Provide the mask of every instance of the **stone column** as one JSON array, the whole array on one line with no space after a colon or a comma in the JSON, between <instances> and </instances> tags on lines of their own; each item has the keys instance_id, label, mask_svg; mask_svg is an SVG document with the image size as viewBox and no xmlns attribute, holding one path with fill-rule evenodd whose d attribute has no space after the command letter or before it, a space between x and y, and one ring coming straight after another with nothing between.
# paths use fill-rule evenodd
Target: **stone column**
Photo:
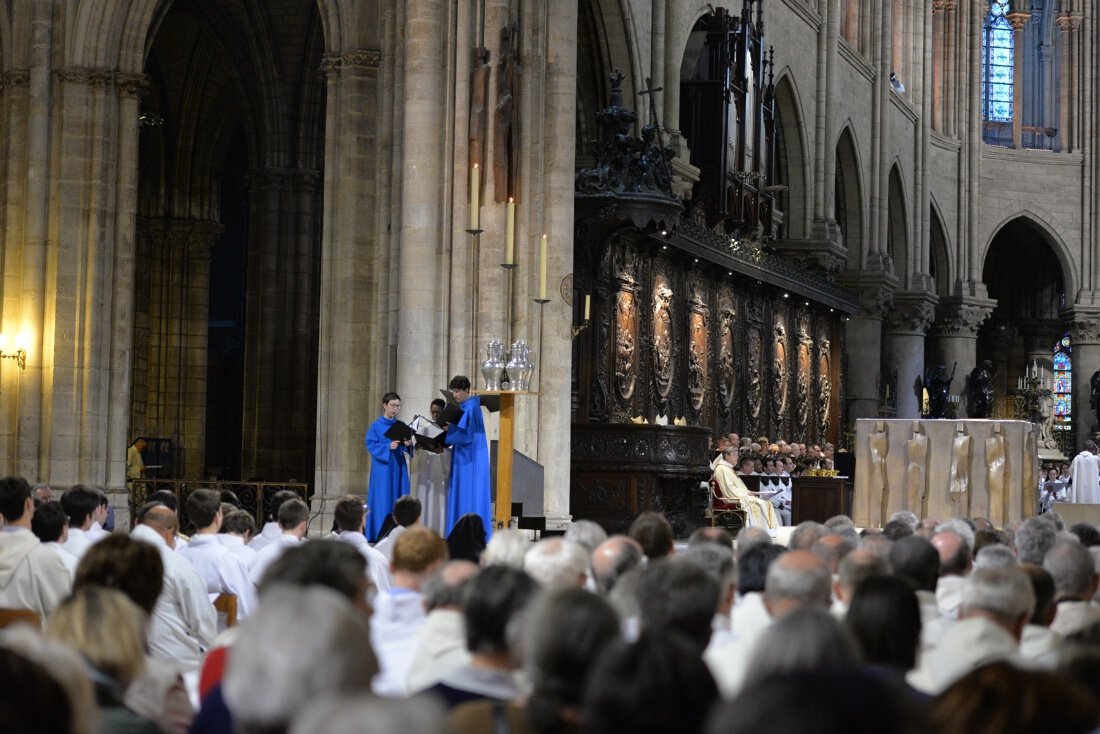
<instances>
[{"instance_id":1,"label":"stone column","mask_svg":"<svg viewBox=\"0 0 1100 734\"><path fill-rule=\"evenodd\" d=\"M1020 10L1014 10L1005 16L1013 26L1014 32L1014 66L1012 139L1014 148L1019 149L1022 144L1022 131L1024 88L1024 36L1023 31L1031 16L1030 11Z\"/></svg>"},{"instance_id":2,"label":"stone column","mask_svg":"<svg viewBox=\"0 0 1100 734\"><path fill-rule=\"evenodd\" d=\"M946 49L944 41L945 11L946 0L932 0L932 86L929 96L932 108L931 116L933 129L939 132L944 133L944 115L945 97L944 72L946 57Z\"/></svg>"},{"instance_id":3,"label":"stone column","mask_svg":"<svg viewBox=\"0 0 1100 734\"><path fill-rule=\"evenodd\" d=\"M968 416L968 377L976 365L976 352L978 331L981 325L991 315L996 304L995 300L953 296L941 300L937 308L936 320L931 329L930 365L944 364L950 376L954 368L954 377L950 389L951 395L960 397L955 416L962 418Z\"/></svg>"},{"instance_id":4,"label":"stone column","mask_svg":"<svg viewBox=\"0 0 1100 734\"><path fill-rule=\"evenodd\" d=\"M894 293L892 307L886 311L883 332L884 367L890 373L897 369L897 418L919 418L921 414L922 381L924 373L925 335L935 316L935 297L928 293Z\"/></svg>"},{"instance_id":5,"label":"stone column","mask_svg":"<svg viewBox=\"0 0 1100 734\"><path fill-rule=\"evenodd\" d=\"M841 273L838 279L843 285L860 294L861 311L851 316L846 322L845 339L846 363L843 368L846 384L845 396L848 403L846 421L848 430L854 430L856 419L876 417L879 413L882 372L882 332L883 320L890 306L893 292L897 285L897 279L886 273L852 272Z\"/></svg>"},{"instance_id":6,"label":"stone column","mask_svg":"<svg viewBox=\"0 0 1100 734\"><path fill-rule=\"evenodd\" d=\"M956 26L959 21L959 15L956 11L957 0L945 0L944 7L944 38L943 42L944 50L944 132L950 136L958 136L957 122L960 99L957 93L958 83L956 76L959 66L957 62L960 48Z\"/></svg>"},{"instance_id":7,"label":"stone column","mask_svg":"<svg viewBox=\"0 0 1100 734\"><path fill-rule=\"evenodd\" d=\"M1100 368L1100 312L1075 308L1066 315L1073 348L1072 379L1073 383L1072 416L1075 445L1068 452L1071 456L1083 448L1085 441L1096 436L1098 431L1097 418L1098 409L1091 407L1091 378Z\"/></svg>"},{"instance_id":8,"label":"stone column","mask_svg":"<svg viewBox=\"0 0 1100 734\"><path fill-rule=\"evenodd\" d=\"M1059 136L1061 140L1061 152L1074 152L1077 146L1073 128L1076 121L1075 110L1077 98L1075 93L1077 82L1075 71L1077 67L1076 61L1078 29L1080 25L1080 18L1069 13L1063 13L1055 19L1060 33L1060 49L1062 74L1059 85L1060 92L1059 105Z\"/></svg>"}]
</instances>

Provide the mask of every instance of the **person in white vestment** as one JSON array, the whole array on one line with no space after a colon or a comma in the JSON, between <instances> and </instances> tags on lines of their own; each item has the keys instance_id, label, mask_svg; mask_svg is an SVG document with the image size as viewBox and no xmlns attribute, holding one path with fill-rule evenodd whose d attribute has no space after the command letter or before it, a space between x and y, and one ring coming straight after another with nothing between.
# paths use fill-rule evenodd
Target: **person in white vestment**
<instances>
[{"instance_id":1,"label":"person in white vestment","mask_svg":"<svg viewBox=\"0 0 1100 734\"><path fill-rule=\"evenodd\" d=\"M142 507L138 520L139 524L131 531L130 537L153 545L159 551L164 567L164 584L150 620L148 643L149 651L154 657L176 663L186 671L198 669L206 652L212 646L217 634L217 619L215 610L207 593L207 587L190 562L174 550L178 522L175 512L162 504Z\"/></svg>"},{"instance_id":2,"label":"person in white vestment","mask_svg":"<svg viewBox=\"0 0 1100 734\"><path fill-rule=\"evenodd\" d=\"M82 485L75 485L62 494L60 502L68 517L69 527L67 539L63 545L66 550L77 558L81 558L94 541L89 532L92 527L99 505L100 493Z\"/></svg>"},{"instance_id":3,"label":"person in white vestment","mask_svg":"<svg viewBox=\"0 0 1100 734\"><path fill-rule=\"evenodd\" d=\"M1069 501L1080 504L1100 504L1100 459L1097 444L1089 439L1086 443L1086 449L1074 458L1071 468L1071 482L1069 494Z\"/></svg>"},{"instance_id":4,"label":"person in white vestment","mask_svg":"<svg viewBox=\"0 0 1100 734\"><path fill-rule=\"evenodd\" d=\"M723 453L723 460L716 468L714 474L720 494L726 501L739 504L746 512L747 524L754 527L776 528L780 525L771 503L751 493L735 472L733 462L736 457L736 450L729 446Z\"/></svg>"},{"instance_id":5,"label":"person in white vestment","mask_svg":"<svg viewBox=\"0 0 1100 734\"><path fill-rule=\"evenodd\" d=\"M93 543L108 537L111 533L103 527L106 522L110 507L110 499L103 493L97 491L98 497L98 505L96 509L93 513L91 526L86 532L89 540Z\"/></svg>"},{"instance_id":6,"label":"person in white vestment","mask_svg":"<svg viewBox=\"0 0 1100 734\"><path fill-rule=\"evenodd\" d=\"M67 532L67 517L59 502L51 501L39 505L34 511L31 522L31 530L44 546L57 552L74 577L79 560L63 548Z\"/></svg>"},{"instance_id":7,"label":"person in white vestment","mask_svg":"<svg viewBox=\"0 0 1100 734\"><path fill-rule=\"evenodd\" d=\"M388 591L380 593L375 600L370 627L372 643L378 657L380 672L373 682L372 688L377 695L396 696L407 695L407 677L417 643L417 633L425 625L426 617L421 590L426 580L447 561L447 549L445 541L435 531L422 527L414 527L406 531L395 544L392 565L392 586Z\"/></svg>"},{"instance_id":8,"label":"person in white vestment","mask_svg":"<svg viewBox=\"0 0 1100 734\"><path fill-rule=\"evenodd\" d=\"M1053 631L1068 637L1087 628L1100 621L1100 606L1092 600L1100 582L1092 555L1084 545L1075 540L1059 540L1045 555L1042 566L1052 577L1055 587L1057 611L1050 627Z\"/></svg>"},{"instance_id":9,"label":"person in white vestment","mask_svg":"<svg viewBox=\"0 0 1100 734\"><path fill-rule=\"evenodd\" d=\"M196 530L187 546L179 549L178 553L189 560L206 584L208 593L214 598L222 593L236 595L237 619L245 619L255 610L256 602L255 586L249 577L249 570L245 562L218 542L217 535L222 523L222 515L219 495L217 491L200 489L192 492L187 499L187 508L189 517Z\"/></svg>"},{"instance_id":10,"label":"person in white vestment","mask_svg":"<svg viewBox=\"0 0 1100 734\"><path fill-rule=\"evenodd\" d=\"M447 509L451 456L451 451L445 448L439 453L421 447L414 457L415 480L414 495L422 502L422 523L444 536L447 525L446 513ZM430 409L432 421L438 423L445 405L444 400L436 399L431 404Z\"/></svg>"},{"instance_id":11,"label":"person in white vestment","mask_svg":"<svg viewBox=\"0 0 1100 734\"><path fill-rule=\"evenodd\" d=\"M304 501L294 497L282 502L278 509L277 521L282 532L278 539L259 550L256 558L249 570L249 577L255 585L259 586L265 570L290 547L298 545L308 530L309 510Z\"/></svg>"},{"instance_id":12,"label":"person in white vestment","mask_svg":"<svg viewBox=\"0 0 1100 734\"><path fill-rule=\"evenodd\" d=\"M219 543L223 545L228 551L241 559L250 570L258 552L247 545L256 532L256 522L246 510L236 510L224 516L221 529L217 537Z\"/></svg>"},{"instance_id":13,"label":"person in white vestment","mask_svg":"<svg viewBox=\"0 0 1100 734\"><path fill-rule=\"evenodd\" d=\"M268 519L261 529L260 533L251 539L248 544L257 553L270 544L278 542L283 533L283 531L278 522L278 511L284 502L297 498L297 494L289 490L281 490L273 495L270 501Z\"/></svg>"},{"instance_id":14,"label":"person in white vestment","mask_svg":"<svg viewBox=\"0 0 1100 734\"><path fill-rule=\"evenodd\" d=\"M348 495L338 501L334 511L335 533L330 537L351 545L367 560L367 574L378 591L387 591L391 586L389 566L391 562L379 550L371 547L365 536L366 514L361 497Z\"/></svg>"},{"instance_id":15,"label":"person in white vestment","mask_svg":"<svg viewBox=\"0 0 1100 734\"><path fill-rule=\"evenodd\" d=\"M411 694L427 689L470 661L471 657L466 645L466 632L462 604L470 581L479 572L479 567L470 561L457 560L448 562L427 580L423 586L423 600L427 615L424 625L417 632L414 652L406 675L406 690Z\"/></svg>"},{"instance_id":16,"label":"person in white vestment","mask_svg":"<svg viewBox=\"0 0 1100 734\"><path fill-rule=\"evenodd\" d=\"M404 495L395 501L392 514L396 524L387 535L374 545L374 549L381 553L386 559L387 565L392 559L393 546L397 540L408 528L420 523L422 514L422 504L421 500L410 495ZM424 524L439 533L439 528Z\"/></svg>"},{"instance_id":17,"label":"person in white vestment","mask_svg":"<svg viewBox=\"0 0 1100 734\"><path fill-rule=\"evenodd\" d=\"M30 486L24 479L16 477L0 478L0 512L5 522L0 534L0 607L33 610L45 619L70 592L72 583L71 575L58 553L43 546L30 529L34 506Z\"/></svg>"}]
</instances>

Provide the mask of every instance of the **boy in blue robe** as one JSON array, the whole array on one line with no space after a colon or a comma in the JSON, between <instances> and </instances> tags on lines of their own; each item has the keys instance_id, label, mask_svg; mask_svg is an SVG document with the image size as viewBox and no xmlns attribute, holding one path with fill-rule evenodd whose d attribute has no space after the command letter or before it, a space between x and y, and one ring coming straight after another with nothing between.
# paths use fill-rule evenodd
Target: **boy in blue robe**
<instances>
[{"instance_id":1,"label":"boy in blue robe","mask_svg":"<svg viewBox=\"0 0 1100 734\"><path fill-rule=\"evenodd\" d=\"M382 526L398 498L409 493L410 485L406 454L411 454L411 442L391 440L384 435L394 424L401 405L400 395L392 392L385 394L382 401L383 415L370 426L365 438L366 446L372 457L368 495L369 514L367 518L366 534L368 539L373 542L377 540Z\"/></svg>"},{"instance_id":2,"label":"boy in blue robe","mask_svg":"<svg viewBox=\"0 0 1100 734\"><path fill-rule=\"evenodd\" d=\"M447 425L446 442L453 450L448 498L446 529L448 536L458 520L467 513L474 513L481 516L488 537L492 529L489 458L485 430L479 397L470 395L471 384L468 377L460 375L450 380L449 387L462 410L463 415L456 423Z\"/></svg>"}]
</instances>

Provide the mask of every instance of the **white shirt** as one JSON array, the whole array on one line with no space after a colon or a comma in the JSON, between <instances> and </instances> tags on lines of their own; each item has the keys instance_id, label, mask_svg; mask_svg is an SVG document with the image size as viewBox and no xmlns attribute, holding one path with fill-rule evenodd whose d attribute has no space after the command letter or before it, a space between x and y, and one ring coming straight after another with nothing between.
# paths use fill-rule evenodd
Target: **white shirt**
<instances>
[{"instance_id":1,"label":"white shirt","mask_svg":"<svg viewBox=\"0 0 1100 734\"><path fill-rule=\"evenodd\" d=\"M282 535L282 530L277 522L266 522L260 533L249 542L248 546L258 553L261 550L271 544L277 542Z\"/></svg>"},{"instance_id":2,"label":"white shirt","mask_svg":"<svg viewBox=\"0 0 1100 734\"><path fill-rule=\"evenodd\" d=\"M1067 600L1059 602L1056 606L1056 615L1050 626L1051 630L1064 636L1068 637L1100 621L1100 606L1092 602Z\"/></svg>"},{"instance_id":3,"label":"white shirt","mask_svg":"<svg viewBox=\"0 0 1100 734\"><path fill-rule=\"evenodd\" d=\"M190 562L181 554L174 552L157 532L145 525L139 525L131 531L131 538L152 544L159 551L164 565L164 585L150 620L148 645L150 654L162 660L176 663L185 670L197 670L206 651L212 646L217 634L217 621L216 612L208 596L205 583L199 576Z\"/></svg>"},{"instance_id":4,"label":"white shirt","mask_svg":"<svg viewBox=\"0 0 1100 734\"><path fill-rule=\"evenodd\" d=\"M1072 482L1069 495L1071 502L1093 504L1100 503L1100 457L1088 451L1082 451L1073 461L1071 466Z\"/></svg>"},{"instance_id":5,"label":"white shirt","mask_svg":"<svg viewBox=\"0 0 1100 734\"><path fill-rule=\"evenodd\" d=\"M55 541L43 543L43 547L49 548L53 550L59 555L66 566L69 570L72 577L75 577L76 569L80 561L65 549L63 545Z\"/></svg>"},{"instance_id":6,"label":"white shirt","mask_svg":"<svg viewBox=\"0 0 1100 734\"><path fill-rule=\"evenodd\" d=\"M43 547L37 537L28 529L17 526L6 526L0 534L0 607L18 609L30 609L39 613L44 619L71 591L72 577L57 552Z\"/></svg>"},{"instance_id":7,"label":"white shirt","mask_svg":"<svg viewBox=\"0 0 1100 734\"><path fill-rule=\"evenodd\" d=\"M371 579L378 591L388 591L391 587L391 580L389 568L390 562L377 548L372 548L362 533L351 531L340 531L334 537L355 547L367 560L367 574Z\"/></svg>"},{"instance_id":8,"label":"white shirt","mask_svg":"<svg viewBox=\"0 0 1100 734\"><path fill-rule=\"evenodd\" d=\"M388 562L392 562L393 548L397 540L409 528L397 524L386 537L379 541L374 545L374 549L382 553Z\"/></svg>"},{"instance_id":9,"label":"white shirt","mask_svg":"<svg viewBox=\"0 0 1100 734\"><path fill-rule=\"evenodd\" d=\"M192 536L189 544L178 552L190 561L206 584L207 592L215 595L223 593L234 594L237 599L237 619L243 619L254 611L256 602L255 586L249 578L249 570L243 561L218 542L215 534L197 534Z\"/></svg>"},{"instance_id":10,"label":"white shirt","mask_svg":"<svg viewBox=\"0 0 1100 734\"><path fill-rule=\"evenodd\" d=\"M66 551L79 560L93 543L92 539L87 532L79 528L70 526L68 529L68 537L66 541L62 546Z\"/></svg>"},{"instance_id":11,"label":"white shirt","mask_svg":"<svg viewBox=\"0 0 1100 734\"><path fill-rule=\"evenodd\" d=\"M246 567L250 568L254 562L258 552L244 543L243 537L227 533L218 533L217 538L218 542L232 554L238 557L245 563Z\"/></svg>"},{"instance_id":12,"label":"white shirt","mask_svg":"<svg viewBox=\"0 0 1100 734\"><path fill-rule=\"evenodd\" d=\"M939 645L922 654L918 668L909 673L906 680L916 689L932 695L937 695L959 679L980 667L993 662L1006 661L1021 667L1023 660L1019 654L1017 641L1009 632L992 621L982 617L973 617L957 621L944 636Z\"/></svg>"},{"instance_id":13,"label":"white shirt","mask_svg":"<svg viewBox=\"0 0 1100 734\"><path fill-rule=\"evenodd\" d=\"M406 690L410 693L415 693L430 687L469 662L471 655L467 648L463 612L454 609L438 608L428 613L424 624L416 633L414 650L406 677Z\"/></svg>"},{"instance_id":14,"label":"white shirt","mask_svg":"<svg viewBox=\"0 0 1100 734\"><path fill-rule=\"evenodd\" d=\"M418 592L402 588L392 588L389 592L381 593L376 597L370 625L372 645L377 655L380 671L371 684L375 694L389 696L407 696L406 681L417 643L417 633L426 623L426 615L422 601L422 595Z\"/></svg>"},{"instance_id":15,"label":"white shirt","mask_svg":"<svg viewBox=\"0 0 1100 734\"><path fill-rule=\"evenodd\" d=\"M101 524L97 521L93 521L92 525L86 532L86 534L92 543L98 542L98 541L110 536L111 533L103 528Z\"/></svg>"},{"instance_id":16,"label":"white shirt","mask_svg":"<svg viewBox=\"0 0 1100 734\"><path fill-rule=\"evenodd\" d=\"M253 584L258 587L261 580L268 567L272 564L288 549L299 544L302 540L295 535L283 532L275 542L267 544L262 550L258 551L256 558L249 570L249 576Z\"/></svg>"}]
</instances>

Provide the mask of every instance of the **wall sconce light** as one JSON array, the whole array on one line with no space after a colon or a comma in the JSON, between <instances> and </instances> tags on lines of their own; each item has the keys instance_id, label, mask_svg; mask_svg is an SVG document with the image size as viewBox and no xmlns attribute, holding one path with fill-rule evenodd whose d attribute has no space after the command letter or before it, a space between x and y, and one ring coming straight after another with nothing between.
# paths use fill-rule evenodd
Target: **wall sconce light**
<instances>
[{"instance_id":1,"label":"wall sconce light","mask_svg":"<svg viewBox=\"0 0 1100 734\"><path fill-rule=\"evenodd\" d=\"M8 351L6 338L0 334L0 359L13 359L21 370L25 370L26 364L26 350L21 344L17 344L15 351Z\"/></svg>"}]
</instances>

